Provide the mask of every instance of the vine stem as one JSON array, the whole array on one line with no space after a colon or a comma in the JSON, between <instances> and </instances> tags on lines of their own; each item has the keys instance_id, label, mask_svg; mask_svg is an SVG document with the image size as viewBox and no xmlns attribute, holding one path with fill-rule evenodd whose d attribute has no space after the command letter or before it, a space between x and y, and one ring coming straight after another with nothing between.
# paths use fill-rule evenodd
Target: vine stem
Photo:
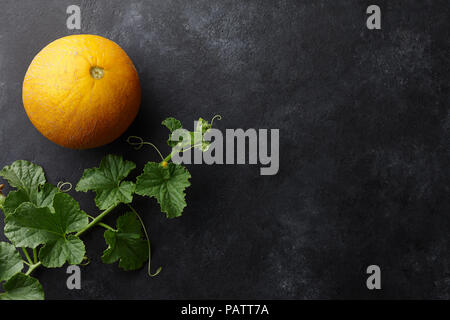
<instances>
[{"instance_id":1,"label":"vine stem","mask_svg":"<svg viewBox=\"0 0 450 320\"><path fill-rule=\"evenodd\" d=\"M108 230L115 231L116 231L115 229L107 224L100 222L99 221L98 226L100 226Z\"/></svg>"},{"instance_id":2,"label":"vine stem","mask_svg":"<svg viewBox=\"0 0 450 320\"><path fill-rule=\"evenodd\" d=\"M30 264L34 264L33 263L32 259L31 259L29 254L26 248L24 247L22 247L22 250L27 260Z\"/></svg>"},{"instance_id":3,"label":"vine stem","mask_svg":"<svg viewBox=\"0 0 450 320\"><path fill-rule=\"evenodd\" d=\"M169 162L174 154L177 152L185 152L194 148L202 145L200 142L200 144L196 144L192 145L189 147L185 149L181 148L182 149L178 148L180 150L174 150L178 147L176 146L174 147L172 152L165 158L164 157L163 162Z\"/></svg>"},{"instance_id":4,"label":"vine stem","mask_svg":"<svg viewBox=\"0 0 450 320\"><path fill-rule=\"evenodd\" d=\"M167 157L163 159L163 162L169 162L172 157L173 153L172 151Z\"/></svg>"},{"instance_id":5,"label":"vine stem","mask_svg":"<svg viewBox=\"0 0 450 320\"><path fill-rule=\"evenodd\" d=\"M97 225L102 227L108 230L115 231L117 231L109 225L105 223L101 222L98 222ZM95 218L93 217L89 215L88 214L88 218L89 218L93 220Z\"/></svg>"},{"instance_id":6,"label":"vine stem","mask_svg":"<svg viewBox=\"0 0 450 320\"><path fill-rule=\"evenodd\" d=\"M132 212L136 215L140 222L145 235L147 240L148 246L148 253L149 257L148 262L148 275L151 277L157 276L161 271L163 267L159 267L156 271L156 272L152 274L151 271L151 246L149 237L145 227L145 225L142 219L135 209L129 204L128 205L128 206Z\"/></svg>"},{"instance_id":7,"label":"vine stem","mask_svg":"<svg viewBox=\"0 0 450 320\"><path fill-rule=\"evenodd\" d=\"M34 270L42 264L43 263L39 261L38 263L34 264L31 265L28 270L25 274L25 275L29 276Z\"/></svg>"},{"instance_id":8,"label":"vine stem","mask_svg":"<svg viewBox=\"0 0 450 320\"><path fill-rule=\"evenodd\" d=\"M176 145L172 150L168 156L164 158L158 148L152 143L143 141L142 137L130 136L127 140L128 144L135 146L136 151L144 145L149 145L153 147L161 158L163 163L165 162L169 162L175 152L184 152L201 145L202 144L193 145L186 149L176 150ZM115 231L113 228L106 224L100 221L110 212L117 207L117 204L110 207L94 218L90 216L93 220L75 235L77 238L96 225L99 225L110 230ZM149 257L148 264L148 273L150 277L154 277L160 273L163 267L159 267L153 275L151 272L151 251L150 240L146 229L143 220L134 208L129 203L128 206L139 220L141 224L148 243L148 253ZM38 261L37 250L35 247L33 251L34 264L25 247L22 249L29 263L25 263L30 266L25 275L29 276L35 269L42 265L42 261ZM71 190L72 186L70 183L58 182L58 188L62 192L67 192ZM0 183L0 208L3 212L3 204L5 197L2 193L4 185ZM221 120L223 118L219 115L215 115L211 120L211 127L215 119ZM131 139L137 139L139 142L132 142ZM62 188L67 185L68 189L61 190Z\"/></svg>"},{"instance_id":9,"label":"vine stem","mask_svg":"<svg viewBox=\"0 0 450 320\"><path fill-rule=\"evenodd\" d=\"M101 213L101 214L94 218L94 220L90 222L87 226L82 229L77 233L74 235L77 237L81 236L84 233L100 222L104 217L114 209L117 205L114 205L112 206Z\"/></svg>"},{"instance_id":10,"label":"vine stem","mask_svg":"<svg viewBox=\"0 0 450 320\"><path fill-rule=\"evenodd\" d=\"M37 248L33 248L33 258L35 265L38 261Z\"/></svg>"}]
</instances>

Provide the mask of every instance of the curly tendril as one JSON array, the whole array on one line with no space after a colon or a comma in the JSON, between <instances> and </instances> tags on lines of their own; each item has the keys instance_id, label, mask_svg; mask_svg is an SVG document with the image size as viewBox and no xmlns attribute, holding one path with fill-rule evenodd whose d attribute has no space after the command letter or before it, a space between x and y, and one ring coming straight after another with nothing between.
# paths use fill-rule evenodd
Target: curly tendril
<instances>
[{"instance_id":1,"label":"curly tendril","mask_svg":"<svg viewBox=\"0 0 450 320\"><path fill-rule=\"evenodd\" d=\"M218 114L216 115L211 119L210 124L212 128L213 124L213 123L215 119L220 120L218 121L222 120L222 116Z\"/></svg>"},{"instance_id":2,"label":"curly tendril","mask_svg":"<svg viewBox=\"0 0 450 320\"><path fill-rule=\"evenodd\" d=\"M85 262L80 264L80 266L86 266L90 264L91 262L90 258L86 256L84 256L83 259L83 261L87 261Z\"/></svg>"},{"instance_id":3,"label":"curly tendril","mask_svg":"<svg viewBox=\"0 0 450 320\"><path fill-rule=\"evenodd\" d=\"M57 184L57 189L58 187L59 191L65 193L71 191L73 187L71 183L70 182L66 182L60 181Z\"/></svg>"},{"instance_id":4,"label":"curly tendril","mask_svg":"<svg viewBox=\"0 0 450 320\"><path fill-rule=\"evenodd\" d=\"M153 143L144 141L143 138L142 138L138 136L129 136L127 139L127 143L132 146L134 146L134 149L137 150L141 149L144 145L149 145L153 147L157 152L163 161L164 159L164 158L159 150ZM138 141L133 141L133 140L137 140Z\"/></svg>"}]
</instances>

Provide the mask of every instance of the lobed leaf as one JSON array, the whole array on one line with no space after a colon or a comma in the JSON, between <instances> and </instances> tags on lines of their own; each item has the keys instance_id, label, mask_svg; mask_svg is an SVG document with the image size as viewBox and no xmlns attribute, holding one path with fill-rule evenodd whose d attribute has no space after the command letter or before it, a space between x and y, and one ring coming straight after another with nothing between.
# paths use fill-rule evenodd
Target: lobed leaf
<instances>
[{"instance_id":1,"label":"lobed leaf","mask_svg":"<svg viewBox=\"0 0 450 320\"><path fill-rule=\"evenodd\" d=\"M98 208L104 210L121 203L131 203L133 198L133 194L135 190L135 186L133 182L127 181L123 181L136 166L132 161L124 161L121 156L109 155L102 159L99 168L94 168L85 170L83 175L76 187L76 191L80 191L84 192L91 191L96 191L96 197L95 201Z\"/></svg>"},{"instance_id":2,"label":"lobed leaf","mask_svg":"<svg viewBox=\"0 0 450 320\"><path fill-rule=\"evenodd\" d=\"M49 242L42 247L39 252L39 258L44 266L51 268L59 267L63 265L66 261L72 265L76 265L81 263L85 254L85 247L83 241L76 237L71 235L66 238L60 238L56 240Z\"/></svg>"},{"instance_id":3,"label":"lobed leaf","mask_svg":"<svg viewBox=\"0 0 450 320\"><path fill-rule=\"evenodd\" d=\"M26 247L35 248L41 244L46 245L39 251L39 257L45 267L61 267L66 261L73 264L77 264L81 262L80 257L83 258L85 250L81 240L73 236L68 236L69 233L78 231L85 227L88 223L88 216L80 209L78 204L70 195L62 193L57 193L54 197L52 205L53 211L48 207L44 207L40 208L28 202L22 204L11 214L6 217L5 222L5 234L12 243L18 247Z\"/></svg>"},{"instance_id":4,"label":"lobed leaf","mask_svg":"<svg viewBox=\"0 0 450 320\"><path fill-rule=\"evenodd\" d=\"M181 122L171 117L166 119L161 123L164 125L171 131L171 133L167 142L169 146L173 148L177 145L181 152L181 150L192 146L201 150L202 151L207 151L210 145L210 142L204 140L204 134L213 126L207 121L202 118L198 118L196 126L194 131L188 131L189 135L186 137L180 137L179 141L172 140L172 132L178 129L183 128ZM195 139L197 135L200 135L196 138L202 142L198 143ZM189 137L191 141L187 141Z\"/></svg>"},{"instance_id":5,"label":"lobed leaf","mask_svg":"<svg viewBox=\"0 0 450 320\"><path fill-rule=\"evenodd\" d=\"M195 131L197 132L201 132L199 133L204 134L212 127L211 125L208 121L201 118L199 118L198 122L197 120L197 125Z\"/></svg>"},{"instance_id":6,"label":"lobed leaf","mask_svg":"<svg viewBox=\"0 0 450 320\"><path fill-rule=\"evenodd\" d=\"M46 182L45 175L43 169L39 166L28 161L22 160L18 160L9 166L5 166L0 172L0 176L4 178L8 181L11 186L22 190L29 195L32 195L32 193L37 192L38 186L42 185Z\"/></svg>"},{"instance_id":7,"label":"lobed leaf","mask_svg":"<svg viewBox=\"0 0 450 320\"><path fill-rule=\"evenodd\" d=\"M141 224L133 212L129 212L117 219L117 231L106 230L104 234L105 240L109 247L104 252L102 259L103 262L109 264L113 263L119 260L119 267L125 270L132 270L139 269L148 258L148 243L143 237Z\"/></svg>"},{"instance_id":8,"label":"lobed leaf","mask_svg":"<svg viewBox=\"0 0 450 320\"><path fill-rule=\"evenodd\" d=\"M189 180L191 176L185 167L174 163L169 163L166 168L155 162L149 162L145 165L143 173L137 178L136 187L136 193L143 196L147 196L156 198L161 207L161 211L166 213L167 217L170 218L181 216L183 210L186 206L185 195L185 190L190 184Z\"/></svg>"},{"instance_id":9,"label":"lobed leaf","mask_svg":"<svg viewBox=\"0 0 450 320\"><path fill-rule=\"evenodd\" d=\"M22 273L17 273L6 282L3 286L5 292L0 294L0 300L44 300L44 292L42 286L37 279L26 275Z\"/></svg>"},{"instance_id":10,"label":"lobed leaf","mask_svg":"<svg viewBox=\"0 0 450 320\"><path fill-rule=\"evenodd\" d=\"M53 199L54 195L60 191L54 186L46 183L38 188L38 192L32 192L30 195L21 189L14 191L9 192L9 193L5 200L3 207L5 215L6 216L14 212L21 204L25 202L29 202L33 204L37 207L46 207L51 206Z\"/></svg>"},{"instance_id":11,"label":"lobed leaf","mask_svg":"<svg viewBox=\"0 0 450 320\"><path fill-rule=\"evenodd\" d=\"M53 197L59 190L51 184L45 184L46 181L43 169L39 166L30 162L23 160L18 160L9 166L5 166L0 172L0 175L7 180L11 186L17 188L15 191L11 191L5 199L2 208L6 216L14 212L15 209L21 204L25 202L30 202L39 207L49 206L53 199Z\"/></svg>"},{"instance_id":12,"label":"lobed leaf","mask_svg":"<svg viewBox=\"0 0 450 320\"><path fill-rule=\"evenodd\" d=\"M5 242L0 242L0 281L8 280L15 274L19 272L23 269L23 262L21 257L14 246L12 244Z\"/></svg>"},{"instance_id":13,"label":"lobed leaf","mask_svg":"<svg viewBox=\"0 0 450 320\"><path fill-rule=\"evenodd\" d=\"M170 131L171 132L176 131L174 130L178 129L182 128L182 125L180 121L172 117L168 117L164 121L163 120L161 124L167 127Z\"/></svg>"}]
</instances>

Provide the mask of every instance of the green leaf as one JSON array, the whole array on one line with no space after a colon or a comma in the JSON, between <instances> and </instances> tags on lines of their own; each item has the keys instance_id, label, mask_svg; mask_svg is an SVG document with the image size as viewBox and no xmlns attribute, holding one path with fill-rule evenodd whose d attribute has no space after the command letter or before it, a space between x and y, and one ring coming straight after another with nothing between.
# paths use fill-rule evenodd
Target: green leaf
<instances>
[{"instance_id":1,"label":"green leaf","mask_svg":"<svg viewBox=\"0 0 450 320\"><path fill-rule=\"evenodd\" d=\"M117 231L106 230L104 234L105 240L109 246L104 252L102 259L103 262L109 264L113 263L119 260L119 267L125 270L132 270L139 269L148 258L148 246L147 242L143 237L141 224L133 212L129 212L117 219Z\"/></svg>"},{"instance_id":2,"label":"green leaf","mask_svg":"<svg viewBox=\"0 0 450 320\"><path fill-rule=\"evenodd\" d=\"M124 161L121 156L107 155L101 162L99 168L94 168L85 170L83 175L76 187L76 191L80 191L84 192L91 191L96 191L96 204L99 209L105 210L120 203L131 203L135 189L134 183L129 181L122 181L136 166L132 161Z\"/></svg>"},{"instance_id":3,"label":"green leaf","mask_svg":"<svg viewBox=\"0 0 450 320\"><path fill-rule=\"evenodd\" d=\"M204 134L212 127L210 123L208 121L201 118L198 119L196 129L195 131Z\"/></svg>"},{"instance_id":4,"label":"green leaf","mask_svg":"<svg viewBox=\"0 0 450 320\"><path fill-rule=\"evenodd\" d=\"M18 190L14 191L10 191L4 202L3 207L3 211L6 217L7 216L14 212L17 207L21 204L25 202L29 202L29 196L22 190Z\"/></svg>"},{"instance_id":5,"label":"green leaf","mask_svg":"<svg viewBox=\"0 0 450 320\"><path fill-rule=\"evenodd\" d=\"M26 247L35 248L39 245L51 241L56 240L65 234L63 232L60 228L56 217L48 207L38 208L34 205L28 202L25 202L18 207L15 212L9 215L5 219L5 234L14 245L18 247Z\"/></svg>"},{"instance_id":6,"label":"green leaf","mask_svg":"<svg viewBox=\"0 0 450 320\"><path fill-rule=\"evenodd\" d=\"M38 192L32 192L31 196L21 189L14 191L9 192L7 197L3 206L4 212L6 216L14 212L16 208L20 205L25 202L29 202L33 203L37 207L45 207L50 206L53 200L54 195L60 191L54 186L50 184L45 184L42 186L40 186Z\"/></svg>"},{"instance_id":7,"label":"green leaf","mask_svg":"<svg viewBox=\"0 0 450 320\"><path fill-rule=\"evenodd\" d=\"M194 138L193 133L194 132L184 131L181 136L179 136L179 140L173 140L172 135L173 134L170 134L167 142L169 146L173 147L178 146L176 147L180 150L190 147Z\"/></svg>"},{"instance_id":8,"label":"green leaf","mask_svg":"<svg viewBox=\"0 0 450 320\"><path fill-rule=\"evenodd\" d=\"M52 203L55 195L60 192L58 188L50 184L44 184L43 186L39 188L39 191L35 199L30 199L32 203L39 207L42 207L51 206Z\"/></svg>"},{"instance_id":9,"label":"green leaf","mask_svg":"<svg viewBox=\"0 0 450 320\"><path fill-rule=\"evenodd\" d=\"M48 206L51 204L53 197L59 190L51 184L46 184L45 181L46 181L43 169L39 166L30 162L24 160L14 161L12 165L4 167L0 172L0 176L1 176L8 180L9 184L18 189L15 191L11 191L6 198L3 205L3 210L6 215L10 214L21 204L25 202L30 202L34 204L38 207L43 207Z\"/></svg>"},{"instance_id":10,"label":"green leaf","mask_svg":"<svg viewBox=\"0 0 450 320\"><path fill-rule=\"evenodd\" d=\"M178 129L182 128L182 125L180 121L172 117L169 117L162 121L162 125L166 126L170 131L171 132L176 131L174 130Z\"/></svg>"},{"instance_id":11,"label":"green leaf","mask_svg":"<svg viewBox=\"0 0 450 320\"><path fill-rule=\"evenodd\" d=\"M8 280L10 278L15 274L19 272L23 269L23 262L21 257L14 246L12 244L5 242L0 242L0 281Z\"/></svg>"},{"instance_id":12,"label":"green leaf","mask_svg":"<svg viewBox=\"0 0 450 320\"><path fill-rule=\"evenodd\" d=\"M0 176L6 179L12 187L22 190L31 197L38 191L38 186L43 185L46 181L43 169L39 166L28 161L22 160L18 160L9 166L5 166L0 172Z\"/></svg>"},{"instance_id":13,"label":"green leaf","mask_svg":"<svg viewBox=\"0 0 450 320\"><path fill-rule=\"evenodd\" d=\"M194 131L188 131L189 135L180 137L179 141L173 141L171 133L167 142L169 146L173 148L176 146L181 150L192 146L201 150L202 151L207 151L210 145L210 142L204 140L204 135L212 126L208 121L203 119L204 118L199 118ZM164 125L172 132L177 129L182 128L181 122L173 118L168 118L161 123ZM197 142L195 138L202 142L199 143Z\"/></svg>"},{"instance_id":14,"label":"green leaf","mask_svg":"<svg viewBox=\"0 0 450 320\"><path fill-rule=\"evenodd\" d=\"M72 265L80 264L83 260L85 253L85 247L83 241L72 235L70 235L66 238L60 238L54 241L49 242L40 249L39 254L39 258L43 265L49 268L59 267L63 265L66 261Z\"/></svg>"},{"instance_id":15,"label":"green leaf","mask_svg":"<svg viewBox=\"0 0 450 320\"><path fill-rule=\"evenodd\" d=\"M11 278L3 285L4 293L0 294L0 300L44 300L44 292L42 286L37 279L26 275L22 273L17 273Z\"/></svg>"},{"instance_id":16,"label":"green leaf","mask_svg":"<svg viewBox=\"0 0 450 320\"><path fill-rule=\"evenodd\" d=\"M183 210L186 206L185 195L185 190L190 184L189 180L191 176L185 167L174 163L169 163L167 167L164 167L157 163L152 162L148 162L144 168L143 174L142 174L137 178L136 189L137 194L156 198L161 207L161 211L166 213L168 218L172 218L181 216Z\"/></svg>"},{"instance_id":17,"label":"green leaf","mask_svg":"<svg viewBox=\"0 0 450 320\"><path fill-rule=\"evenodd\" d=\"M193 145L195 144L195 147L199 149L204 152L208 150L210 145L210 142L204 140L204 136L205 134L212 126L208 121L201 118L198 119L196 128L191 140ZM195 138L195 133L200 134L201 134L201 143L199 146Z\"/></svg>"},{"instance_id":18,"label":"green leaf","mask_svg":"<svg viewBox=\"0 0 450 320\"><path fill-rule=\"evenodd\" d=\"M162 123L162 125L166 126L170 131L171 133L176 130L182 128L182 125L180 121L172 117L168 117L170 118L166 118ZM173 135L169 134L169 138L167 141L167 142L170 147L174 147L180 142L178 141L172 141L172 136ZM182 136L180 139L181 142L182 138Z\"/></svg>"},{"instance_id":19,"label":"green leaf","mask_svg":"<svg viewBox=\"0 0 450 320\"><path fill-rule=\"evenodd\" d=\"M75 264L80 263L79 259L80 255L84 256L84 245L80 244L81 240L75 237L66 237L69 233L78 231L85 227L88 223L88 216L79 207L78 203L68 194L58 193L54 196L53 203L53 211L48 207L39 208L32 204L27 202L22 204L11 214L6 217L5 222L5 234L12 243L18 247L26 247L35 248L42 244L46 245L39 251L39 256L44 266L49 267L62 266L65 261Z\"/></svg>"}]
</instances>

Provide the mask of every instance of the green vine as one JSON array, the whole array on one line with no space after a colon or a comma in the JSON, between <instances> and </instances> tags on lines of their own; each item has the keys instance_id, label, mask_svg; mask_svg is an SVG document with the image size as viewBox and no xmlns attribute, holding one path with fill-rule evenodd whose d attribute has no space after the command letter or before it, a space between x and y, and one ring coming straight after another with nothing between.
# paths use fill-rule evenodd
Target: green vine
<instances>
[{"instance_id":1,"label":"green vine","mask_svg":"<svg viewBox=\"0 0 450 320\"><path fill-rule=\"evenodd\" d=\"M72 190L72 183L60 181L55 187L47 182L43 170L40 166L24 160L19 160L0 170L0 177L4 178L14 190L9 192L6 197L2 192L4 185L0 184L0 209L5 215L4 233L10 242L0 242L0 282L3 282L3 291L0 295L0 299L44 299L44 292L42 286L31 274L39 267L53 268L62 267L65 263L84 266L90 264L81 236L95 226L99 226L105 229L104 236L107 247L102 256L102 262L109 264L118 262L119 267L127 271L141 268L147 261L149 277L157 276L161 272L162 267L151 273L151 250L150 239L142 218L132 205L133 198L137 195L156 199L163 213L169 218L180 217L186 205L185 198L185 190L190 184L189 180L191 176L184 166L171 162L172 156L176 153L198 148L204 152L210 145L202 137L212 126L214 119L222 119L218 114L209 122L200 118L194 132L190 132L191 137L201 133L202 142L195 145L193 139L184 139L172 142L171 135L175 130L183 128L179 120L168 118L161 123L170 130L168 143L172 150L165 158L153 143L144 141L141 137L131 136L126 141L138 151L145 145L152 146L161 158L160 162L148 162L135 182L125 180L136 165L116 155L107 155L97 168L86 169L74 190L80 192L96 192L95 203L101 213L94 217L85 213L74 198L67 193ZM118 217L115 228L102 222L103 219L124 204L129 211Z\"/></svg>"}]
</instances>

